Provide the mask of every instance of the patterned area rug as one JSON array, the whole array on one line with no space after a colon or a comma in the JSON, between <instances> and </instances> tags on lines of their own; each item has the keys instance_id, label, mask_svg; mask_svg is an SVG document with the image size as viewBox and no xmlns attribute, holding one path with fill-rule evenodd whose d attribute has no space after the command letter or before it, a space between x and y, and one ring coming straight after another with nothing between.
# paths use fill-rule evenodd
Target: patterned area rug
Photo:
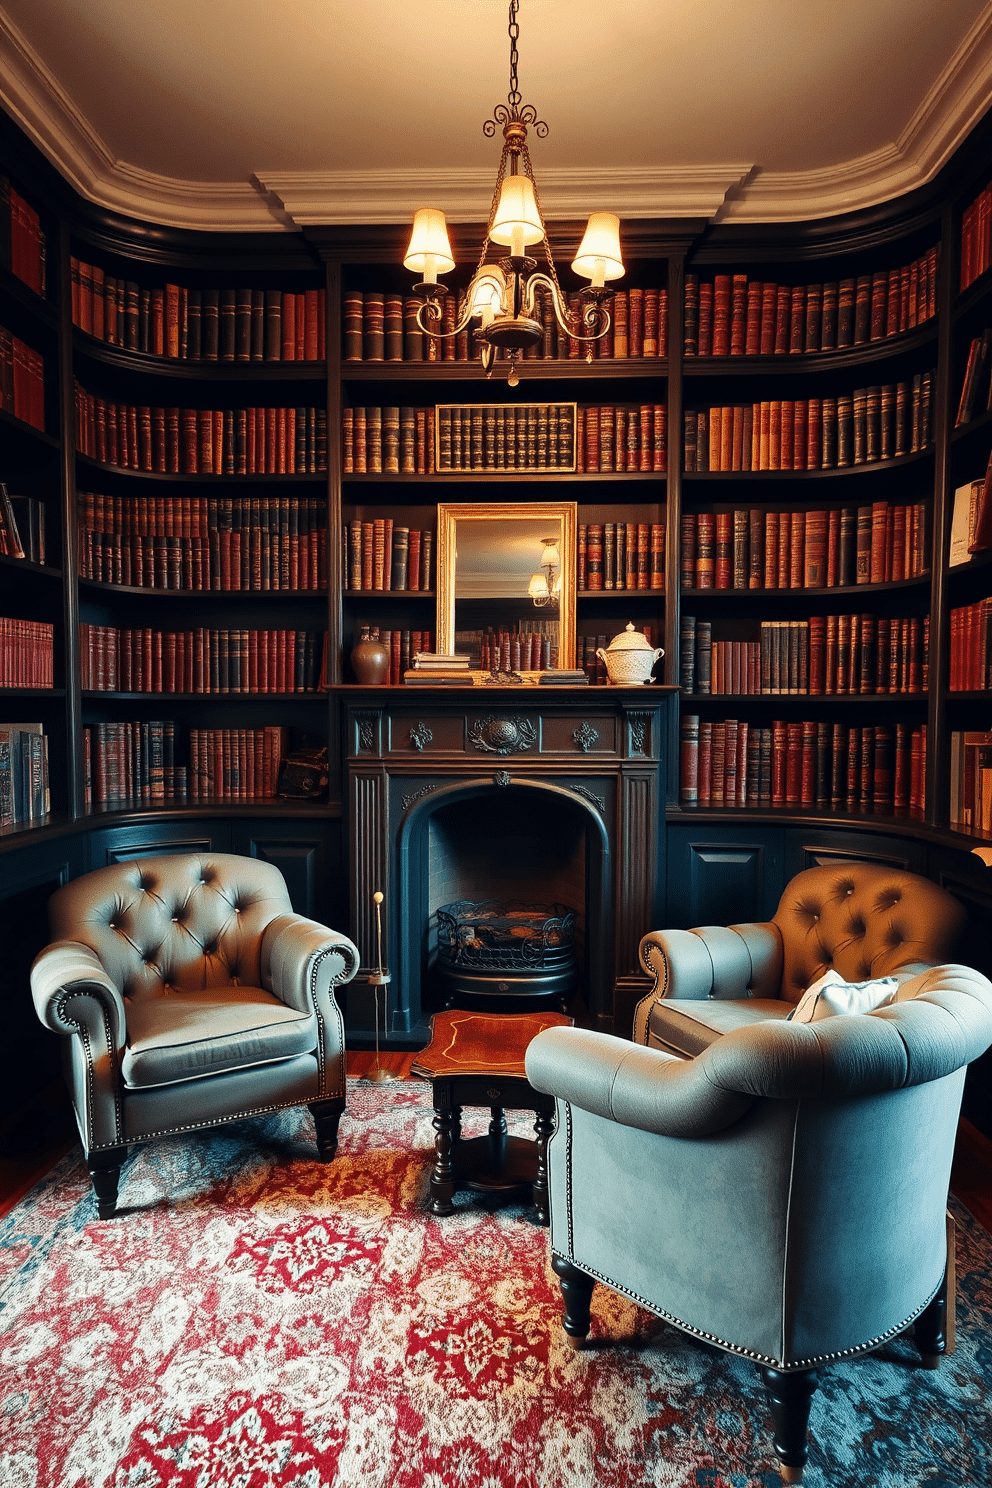
<instances>
[{"instance_id":1,"label":"patterned area rug","mask_svg":"<svg viewBox=\"0 0 992 1488\"><path fill-rule=\"evenodd\" d=\"M428 1089L406 1082L384 1087L353 1083L337 1161L326 1167L313 1160L309 1114L296 1112L136 1151L122 1176L120 1219L98 1223L81 1160L67 1157L0 1225L0 1478L5 1488L345 1488L638 1488L648 1484L698 1488L778 1488L762 1391L752 1367L688 1338L601 1286L594 1292L593 1342L578 1355L563 1345L547 1236L521 1207L486 1208L466 1194L445 1220L425 1212L432 1136ZM959 1488L992 1482L989 1392L990 1239L960 1210L958 1349L935 1374L921 1370L912 1343L898 1339L878 1355L825 1371L813 1408L808 1488Z\"/></svg>"}]
</instances>

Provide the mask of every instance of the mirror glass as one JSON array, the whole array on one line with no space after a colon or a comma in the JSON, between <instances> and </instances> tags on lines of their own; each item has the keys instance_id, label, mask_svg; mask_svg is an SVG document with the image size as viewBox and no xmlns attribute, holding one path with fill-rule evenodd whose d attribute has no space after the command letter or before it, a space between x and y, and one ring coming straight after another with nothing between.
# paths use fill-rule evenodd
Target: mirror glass
<instances>
[{"instance_id":1,"label":"mirror glass","mask_svg":"<svg viewBox=\"0 0 992 1488\"><path fill-rule=\"evenodd\" d=\"M576 503L446 503L438 507L438 651L468 653L472 670L491 670L498 645L502 670L531 671L573 667L575 637L574 598Z\"/></svg>"}]
</instances>

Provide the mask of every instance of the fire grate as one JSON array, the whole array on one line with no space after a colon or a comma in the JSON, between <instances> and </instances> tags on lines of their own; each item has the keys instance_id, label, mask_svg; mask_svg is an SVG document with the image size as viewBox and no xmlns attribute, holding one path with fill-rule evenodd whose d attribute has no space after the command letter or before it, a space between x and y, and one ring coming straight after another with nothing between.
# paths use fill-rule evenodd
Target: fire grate
<instances>
[{"instance_id":1,"label":"fire grate","mask_svg":"<svg viewBox=\"0 0 992 1488\"><path fill-rule=\"evenodd\" d=\"M577 912L561 904L542 905L511 901L488 900L479 902L459 901L436 909L439 962L465 969L498 969L504 973L526 974L535 970L553 971L570 967L574 959L573 938Z\"/></svg>"}]
</instances>

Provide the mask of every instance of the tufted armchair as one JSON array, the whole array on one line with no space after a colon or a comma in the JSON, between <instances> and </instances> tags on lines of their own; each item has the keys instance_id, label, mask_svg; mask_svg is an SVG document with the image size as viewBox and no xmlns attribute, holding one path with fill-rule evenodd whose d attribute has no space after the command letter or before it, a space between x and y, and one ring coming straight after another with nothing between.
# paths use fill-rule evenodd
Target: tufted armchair
<instances>
[{"instance_id":1,"label":"tufted armchair","mask_svg":"<svg viewBox=\"0 0 992 1488\"><path fill-rule=\"evenodd\" d=\"M947 1246L944 1212L966 1065L992 1044L992 983L964 966L944 965L912 975L898 988L897 1002L866 1015L834 1016L808 1023L769 1019L728 1031L692 1058L575 1028L545 1030L527 1047L525 1072L532 1087L557 1098L557 1125L548 1149L552 1262L563 1292L565 1337L578 1348L590 1330L591 1298L599 1280L696 1338L754 1362L767 1391L782 1479L799 1483L807 1454L807 1427L818 1367L874 1350L912 1324L925 1366L935 1368L947 1345L944 1334Z\"/></svg>"},{"instance_id":2,"label":"tufted armchair","mask_svg":"<svg viewBox=\"0 0 992 1488\"><path fill-rule=\"evenodd\" d=\"M104 868L73 881L53 894L48 911L54 941L36 957L30 978L36 1010L45 1025L65 1037L65 1067L101 1219L115 1211L120 1169L130 1143L210 1126L306 1102L315 1116L319 1154L325 1162L333 1157L346 1094L343 1023L334 988L352 979L360 963L357 948L348 938L294 913L282 875L271 865L229 854L150 857Z\"/></svg>"},{"instance_id":3,"label":"tufted armchair","mask_svg":"<svg viewBox=\"0 0 992 1488\"><path fill-rule=\"evenodd\" d=\"M937 885L910 873L872 864L849 862L806 869L789 882L771 922L649 932L640 943L640 960L656 984L636 1007L634 1041L690 1058L726 1032L761 1021L788 1018L807 987L832 968L848 983L893 976L901 983L927 967L949 959L967 917L959 902Z\"/></svg>"}]
</instances>

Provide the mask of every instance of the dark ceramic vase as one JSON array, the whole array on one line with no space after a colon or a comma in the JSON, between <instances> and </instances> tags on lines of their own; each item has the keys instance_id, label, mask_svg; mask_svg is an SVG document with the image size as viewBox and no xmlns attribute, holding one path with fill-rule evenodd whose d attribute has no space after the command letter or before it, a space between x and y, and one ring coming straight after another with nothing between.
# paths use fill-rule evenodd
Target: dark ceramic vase
<instances>
[{"instance_id":1,"label":"dark ceramic vase","mask_svg":"<svg viewBox=\"0 0 992 1488\"><path fill-rule=\"evenodd\" d=\"M382 641L366 638L358 642L351 651L351 663L357 682L362 685L370 686L381 685L388 680L390 661L390 652Z\"/></svg>"}]
</instances>

